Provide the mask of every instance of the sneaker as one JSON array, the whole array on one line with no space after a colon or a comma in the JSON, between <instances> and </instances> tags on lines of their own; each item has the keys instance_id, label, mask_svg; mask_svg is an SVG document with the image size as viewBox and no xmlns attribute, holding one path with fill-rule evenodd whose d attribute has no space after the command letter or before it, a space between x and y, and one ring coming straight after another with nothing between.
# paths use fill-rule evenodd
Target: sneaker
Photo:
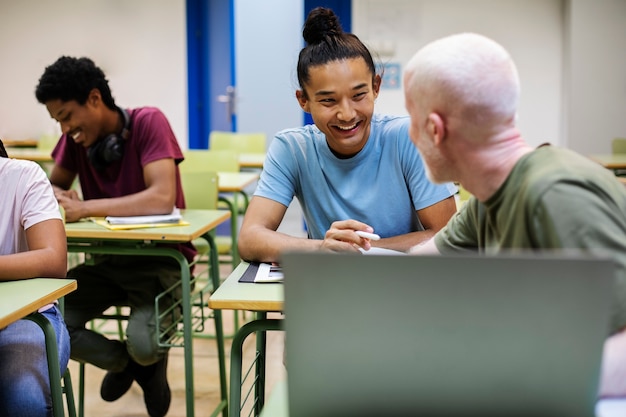
<instances>
[{"instance_id":1,"label":"sneaker","mask_svg":"<svg viewBox=\"0 0 626 417\"><path fill-rule=\"evenodd\" d=\"M171 400L171 393L167 379L167 370L168 354L164 354L166 355L158 362L152 365L140 367L134 371L135 379L144 391L144 400L148 413L152 417L161 417L165 416L169 408Z\"/></svg>"},{"instance_id":2,"label":"sneaker","mask_svg":"<svg viewBox=\"0 0 626 417\"><path fill-rule=\"evenodd\" d=\"M100 393L103 400L110 402L115 401L125 394L130 388L134 380L133 374L131 373L129 364L122 372L116 372L108 371L102 382Z\"/></svg>"}]
</instances>

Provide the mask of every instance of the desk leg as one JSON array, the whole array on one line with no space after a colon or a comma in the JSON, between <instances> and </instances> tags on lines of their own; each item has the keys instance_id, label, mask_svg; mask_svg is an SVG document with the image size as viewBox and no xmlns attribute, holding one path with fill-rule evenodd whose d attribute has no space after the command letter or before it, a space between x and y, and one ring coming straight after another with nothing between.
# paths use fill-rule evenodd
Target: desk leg
<instances>
[{"instance_id":1,"label":"desk leg","mask_svg":"<svg viewBox=\"0 0 626 417\"><path fill-rule=\"evenodd\" d=\"M50 383L50 387L52 396L53 417L64 417L64 409L61 383L61 379L55 330L50 322L44 316L39 313L34 313L24 318L35 322L41 328L44 334L45 340L48 367Z\"/></svg>"},{"instance_id":2,"label":"desk leg","mask_svg":"<svg viewBox=\"0 0 626 417\"><path fill-rule=\"evenodd\" d=\"M180 264L181 270L182 303L183 309L183 339L185 371L186 417L193 417L195 416L194 403L193 356L193 348L191 308L191 290L189 264L186 258L178 251L172 248L158 247L128 246L84 246L78 245L74 246L68 245L68 252L80 252L94 254L125 255L164 256L173 258ZM84 406L80 403L79 407Z\"/></svg>"},{"instance_id":3,"label":"desk leg","mask_svg":"<svg viewBox=\"0 0 626 417\"><path fill-rule=\"evenodd\" d=\"M238 232L239 204L238 193L236 191L233 195L233 209L230 220L231 224L231 233L233 246L231 251L232 253L232 264L234 270L240 262L237 243Z\"/></svg>"},{"instance_id":4,"label":"desk leg","mask_svg":"<svg viewBox=\"0 0 626 417\"><path fill-rule=\"evenodd\" d=\"M218 362L220 378L220 386L221 400L211 416L216 416L221 410L224 417L228 417L228 398L225 365L226 357L225 359L224 336L222 314L222 310L213 310L218 357ZM214 291L220 286L221 282L219 271L219 260L217 246L213 237L210 233L206 233L203 237L209 242L210 250L210 261L211 269L210 274Z\"/></svg>"},{"instance_id":5,"label":"desk leg","mask_svg":"<svg viewBox=\"0 0 626 417\"><path fill-rule=\"evenodd\" d=\"M219 196L219 201L225 204L228 208L231 214L230 220L231 246L231 258L232 256L231 265L234 270L240 262L238 251L237 239L238 233L238 206L237 193L235 193L232 201L224 196ZM238 329L238 325L235 321L235 329Z\"/></svg>"},{"instance_id":6,"label":"desk leg","mask_svg":"<svg viewBox=\"0 0 626 417\"><path fill-rule=\"evenodd\" d=\"M256 350L258 354L256 365L257 382L255 385L255 416L259 416L263 407L265 398L266 359L266 343L267 335L265 331L258 331L256 334ZM263 312L257 312L257 320L267 320L267 313Z\"/></svg>"},{"instance_id":7,"label":"desk leg","mask_svg":"<svg viewBox=\"0 0 626 417\"><path fill-rule=\"evenodd\" d=\"M240 256L239 258L238 248L236 243L238 234L239 203L239 197L243 198L243 208L241 212L244 215L246 211L249 203L248 195L243 190L241 191L232 193L233 199L232 204L233 208L231 212L231 235L233 240L232 255L232 265L234 270L241 261Z\"/></svg>"},{"instance_id":8,"label":"desk leg","mask_svg":"<svg viewBox=\"0 0 626 417\"><path fill-rule=\"evenodd\" d=\"M194 417L195 413L193 378L193 341L191 323L192 325L191 314L191 297L190 274L188 262L177 250L176 252L180 257L179 262L181 266L182 294L183 308L183 336L184 340L183 345L184 350L185 376L186 408L188 417Z\"/></svg>"},{"instance_id":9,"label":"desk leg","mask_svg":"<svg viewBox=\"0 0 626 417\"><path fill-rule=\"evenodd\" d=\"M265 348L265 332L282 329L282 319L266 319L266 313L258 313L257 319L246 324L239 329L233 339L231 351L230 396L230 417L239 417L241 410L241 402L243 347L243 343L251 333L257 333L257 356L256 363L255 400L255 415L259 414L264 402L265 384L265 359L266 355Z\"/></svg>"}]
</instances>

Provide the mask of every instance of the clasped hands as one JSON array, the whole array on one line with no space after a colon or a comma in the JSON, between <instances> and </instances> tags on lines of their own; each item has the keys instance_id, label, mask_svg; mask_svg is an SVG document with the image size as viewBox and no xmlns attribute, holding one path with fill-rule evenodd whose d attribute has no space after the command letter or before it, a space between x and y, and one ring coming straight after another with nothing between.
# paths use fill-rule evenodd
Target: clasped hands
<instances>
[{"instance_id":1,"label":"clasped hands","mask_svg":"<svg viewBox=\"0 0 626 417\"><path fill-rule=\"evenodd\" d=\"M55 196L58 202L63 208L65 212L65 221L69 223L78 221L82 218L81 211L83 202L80 198L76 190L72 189L68 190L63 190L59 188L55 187Z\"/></svg>"}]
</instances>

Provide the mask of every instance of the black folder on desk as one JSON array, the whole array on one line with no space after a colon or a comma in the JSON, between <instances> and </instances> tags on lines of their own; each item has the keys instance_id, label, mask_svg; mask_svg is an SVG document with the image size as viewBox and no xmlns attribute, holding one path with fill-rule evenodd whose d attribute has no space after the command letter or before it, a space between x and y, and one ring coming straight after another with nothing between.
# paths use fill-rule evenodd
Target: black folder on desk
<instances>
[{"instance_id":1,"label":"black folder on desk","mask_svg":"<svg viewBox=\"0 0 626 417\"><path fill-rule=\"evenodd\" d=\"M259 264L258 262L250 262L246 270L239 279L239 282L251 283L255 283L255 278L258 270Z\"/></svg>"},{"instance_id":2,"label":"black folder on desk","mask_svg":"<svg viewBox=\"0 0 626 417\"><path fill-rule=\"evenodd\" d=\"M282 283L283 279L282 270L279 266L256 262L250 262L246 270L239 279L239 282L256 284L275 283ZM259 276L260 272L263 276Z\"/></svg>"}]
</instances>

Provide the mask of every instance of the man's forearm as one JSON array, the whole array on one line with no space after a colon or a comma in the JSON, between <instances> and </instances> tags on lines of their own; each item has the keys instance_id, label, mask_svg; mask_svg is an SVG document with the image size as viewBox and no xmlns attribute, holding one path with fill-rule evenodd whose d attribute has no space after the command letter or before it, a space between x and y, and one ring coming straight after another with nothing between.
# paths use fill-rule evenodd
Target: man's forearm
<instances>
[{"instance_id":1,"label":"man's forearm","mask_svg":"<svg viewBox=\"0 0 626 417\"><path fill-rule=\"evenodd\" d=\"M265 231L256 233L252 232L253 238L247 238L240 235L239 244L239 253L242 259L247 261L268 262L279 262L280 256L284 251L291 250L312 251L320 249L322 241L292 236L279 232L267 230Z\"/></svg>"}]
</instances>

